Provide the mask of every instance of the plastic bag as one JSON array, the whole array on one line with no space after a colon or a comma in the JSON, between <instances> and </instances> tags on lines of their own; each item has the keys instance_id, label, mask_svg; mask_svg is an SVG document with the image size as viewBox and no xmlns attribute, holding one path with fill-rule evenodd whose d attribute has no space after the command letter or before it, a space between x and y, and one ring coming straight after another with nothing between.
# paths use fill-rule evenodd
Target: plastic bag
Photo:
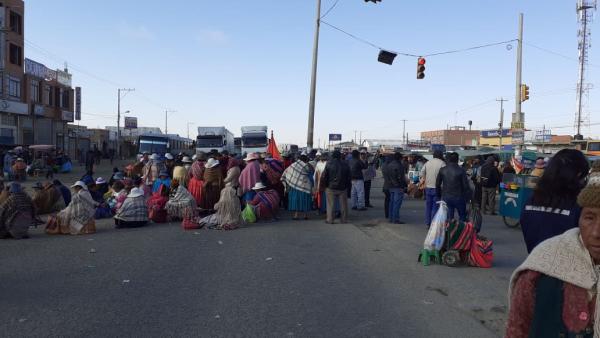
<instances>
[{"instance_id":1,"label":"plastic bag","mask_svg":"<svg viewBox=\"0 0 600 338\"><path fill-rule=\"evenodd\" d=\"M256 216L252 207L250 204L247 204L241 214L243 220L247 223L255 223L256 221Z\"/></svg>"},{"instance_id":2,"label":"plastic bag","mask_svg":"<svg viewBox=\"0 0 600 338\"><path fill-rule=\"evenodd\" d=\"M438 202L440 206L433 219L432 220L429 231L425 239L424 244L424 249L431 251L437 250L438 251L442 248L445 238L445 225L447 220L448 210L446 203L442 201Z\"/></svg>"}]
</instances>

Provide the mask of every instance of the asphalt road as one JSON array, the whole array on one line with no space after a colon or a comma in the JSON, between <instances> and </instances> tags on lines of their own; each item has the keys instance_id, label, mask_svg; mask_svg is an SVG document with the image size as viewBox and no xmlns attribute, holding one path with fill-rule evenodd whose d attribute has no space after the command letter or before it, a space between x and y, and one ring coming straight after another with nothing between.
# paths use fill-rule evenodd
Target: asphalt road
<instances>
[{"instance_id":1,"label":"asphalt road","mask_svg":"<svg viewBox=\"0 0 600 338\"><path fill-rule=\"evenodd\" d=\"M520 231L504 227L498 217L485 218L483 233L494 240L495 260L493 269L455 268L435 265L424 267L416 260L427 230L423 224L423 201L408 200L402 208L403 225L387 224L382 216L383 197L377 182L373 188L375 209L365 212L351 212L350 224L328 225L316 216L311 221L293 221L286 213L279 222L253 225L230 232L210 230L183 231L179 224L153 224L141 229L115 230L107 219L99 222L97 235L47 237L41 229L33 230L30 240L0 242L0 330L2 336L173 336L242 337L494 337L502 335L507 308L506 293L510 274L526 255ZM69 182L77 173L62 179Z\"/></svg>"}]
</instances>

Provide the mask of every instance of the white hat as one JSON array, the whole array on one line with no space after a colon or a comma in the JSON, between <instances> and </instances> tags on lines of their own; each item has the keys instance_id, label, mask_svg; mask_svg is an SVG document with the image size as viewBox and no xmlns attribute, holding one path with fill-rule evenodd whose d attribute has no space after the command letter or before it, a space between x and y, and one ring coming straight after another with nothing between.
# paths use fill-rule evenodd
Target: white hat
<instances>
[{"instance_id":1,"label":"white hat","mask_svg":"<svg viewBox=\"0 0 600 338\"><path fill-rule=\"evenodd\" d=\"M254 190L258 190L262 189L267 188L263 183L259 181L255 185L252 189Z\"/></svg>"},{"instance_id":2,"label":"white hat","mask_svg":"<svg viewBox=\"0 0 600 338\"><path fill-rule=\"evenodd\" d=\"M186 157L183 157L182 162L185 163L192 163L192 161L188 156L184 156Z\"/></svg>"},{"instance_id":3,"label":"white hat","mask_svg":"<svg viewBox=\"0 0 600 338\"><path fill-rule=\"evenodd\" d=\"M316 153L316 156L322 156L322 154L320 151Z\"/></svg>"},{"instance_id":4,"label":"white hat","mask_svg":"<svg viewBox=\"0 0 600 338\"><path fill-rule=\"evenodd\" d=\"M165 156L165 158L169 160L173 160L174 159L173 155L169 154L171 153L166 153Z\"/></svg>"},{"instance_id":5,"label":"white hat","mask_svg":"<svg viewBox=\"0 0 600 338\"><path fill-rule=\"evenodd\" d=\"M83 181L78 181L70 187L72 188L76 187L80 187L84 190L88 190L87 186L86 185Z\"/></svg>"},{"instance_id":6,"label":"white hat","mask_svg":"<svg viewBox=\"0 0 600 338\"><path fill-rule=\"evenodd\" d=\"M249 162L249 161L258 160L260 157L258 153L248 153L244 161Z\"/></svg>"},{"instance_id":7,"label":"white hat","mask_svg":"<svg viewBox=\"0 0 600 338\"><path fill-rule=\"evenodd\" d=\"M153 153L150 158L152 160L158 160L159 158L159 156L155 153Z\"/></svg>"},{"instance_id":8,"label":"white hat","mask_svg":"<svg viewBox=\"0 0 600 338\"><path fill-rule=\"evenodd\" d=\"M197 158L198 157L197 154L194 154L192 158L192 159L194 162Z\"/></svg>"},{"instance_id":9,"label":"white hat","mask_svg":"<svg viewBox=\"0 0 600 338\"><path fill-rule=\"evenodd\" d=\"M133 187L127 197L133 198L137 197L144 196L144 192L141 188L137 187Z\"/></svg>"},{"instance_id":10,"label":"white hat","mask_svg":"<svg viewBox=\"0 0 600 338\"><path fill-rule=\"evenodd\" d=\"M205 168L212 168L218 165L219 165L219 161L213 158L210 158L207 162L205 166L207 167Z\"/></svg>"},{"instance_id":11,"label":"white hat","mask_svg":"<svg viewBox=\"0 0 600 338\"><path fill-rule=\"evenodd\" d=\"M105 179L101 177L99 177L97 178L95 183L98 184L98 185L107 183Z\"/></svg>"}]
</instances>

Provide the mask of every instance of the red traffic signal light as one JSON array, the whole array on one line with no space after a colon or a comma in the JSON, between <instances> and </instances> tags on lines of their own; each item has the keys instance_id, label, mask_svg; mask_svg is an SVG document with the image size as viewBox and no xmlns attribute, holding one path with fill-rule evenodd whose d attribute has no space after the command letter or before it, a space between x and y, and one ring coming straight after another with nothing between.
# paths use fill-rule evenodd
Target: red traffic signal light
<instances>
[{"instance_id":1,"label":"red traffic signal light","mask_svg":"<svg viewBox=\"0 0 600 338\"><path fill-rule=\"evenodd\" d=\"M417 67L417 79L424 79L425 77L425 72L426 66L425 68L426 60L427 59L420 57L418 58Z\"/></svg>"}]
</instances>

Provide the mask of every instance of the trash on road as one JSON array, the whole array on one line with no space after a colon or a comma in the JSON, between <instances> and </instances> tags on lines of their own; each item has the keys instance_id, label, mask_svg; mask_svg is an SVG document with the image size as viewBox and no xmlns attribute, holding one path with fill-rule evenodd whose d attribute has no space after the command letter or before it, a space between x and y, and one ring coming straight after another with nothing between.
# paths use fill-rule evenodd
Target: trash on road
<instances>
[{"instance_id":1,"label":"trash on road","mask_svg":"<svg viewBox=\"0 0 600 338\"><path fill-rule=\"evenodd\" d=\"M269 257L264 260L268 261L272 261L274 259L271 257Z\"/></svg>"},{"instance_id":2,"label":"trash on road","mask_svg":"<svg viewBox=\"0 0 600 338\"><path fill-rule=\"evenodd\" d=\"M434 302L426 300L423 300L423 303L426 305L433 305L434 303Z\"/></svg>"},{"instance_id":3,"label":"trash on road","mask_svg":"<svg viewBox=\"0 0 600 338\"><path fill-rule=\"evenodd\" d=\"M196 235L200 235L202 233L198 232L195 232L192 234Z\"/></svg>"},{"instance_id":4,"label":"trash on road","mask_svg":"<svg viewBox=\"0 0 600 338\"><path fill-rule=\"evenodd\" d=\"M23 323L23 322L27 321L27 318L21 318L17 321L19 321L19 323Z\"/></svg>"},{"instance_id":5,"label":"trash on road","mask_svg":"<svg viewBox=\"0 0 600 338\"><path fill-rule=\"evenodd\" d=\"M127 279L122 281L124 282L122 283L128 283L131 281Z\"/></svg>"},{"instance_id":6,"label":"trash on road","mask_svg":"<svg viewBox=\"0 0 600 338\"><path fill-rule=\"evenodd\" d=\"M218 241L219 246L220 245L223 245L223 242L222 241Z\"/></svg>"},{"instance_id":7,"label":"trash on road","mask_svg":"<svg viewBox=\"0 0 600 338\"><path fill-rule=\"evenodd\" d=\"M216 319L220 319L221 318L220 315L215 315L214 318Z\"/></svg>"}]
</instances>

